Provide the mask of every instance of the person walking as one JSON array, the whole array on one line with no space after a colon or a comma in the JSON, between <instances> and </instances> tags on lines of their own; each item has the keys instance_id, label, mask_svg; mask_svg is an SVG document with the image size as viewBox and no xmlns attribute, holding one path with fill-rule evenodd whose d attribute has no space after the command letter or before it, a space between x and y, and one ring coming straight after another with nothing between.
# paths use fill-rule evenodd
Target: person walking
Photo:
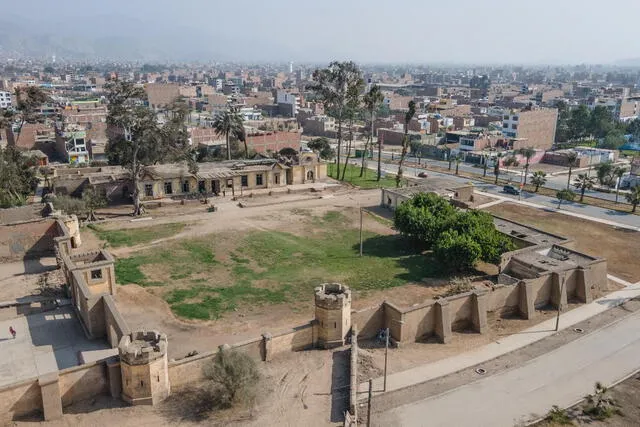
<instances>
[{"instance_id":1,"label":"person walking","mask_svg":"<svg viewBox=\"0 0 640 427\"><path fill-rule=\"evenodd\" d=\"M14 340L16 337L16 333L15 329L11 326L9 327L9 331L13 338Z\"/></svg>"}]
</instances>

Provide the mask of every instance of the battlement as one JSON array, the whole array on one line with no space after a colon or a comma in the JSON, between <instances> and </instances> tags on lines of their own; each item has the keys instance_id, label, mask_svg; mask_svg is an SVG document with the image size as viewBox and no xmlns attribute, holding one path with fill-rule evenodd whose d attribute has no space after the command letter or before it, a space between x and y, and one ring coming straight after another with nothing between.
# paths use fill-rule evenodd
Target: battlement
<instances>
[{"instance_id":1,"label":"battlement","mask_svg":"<svg viewBox=\"0 0 640 427\"><path fill-rule=\"evenodd\" d=\"M130 365L140 365L147 364L166 355L167 349L167 339L166 334L162 334L156 331L137 331L122 337L119 346L119 351L121 360Z\"/></svg>"},{"instance_id":2,"label":"battlement","mask_svg":"<svg viewBox=\"0 0 640 427\"><path fill-rule=\"evenodd\" d=\"M337 283L325 283L315 288L315 303L316 307L320 307L325 309L332 310L341 309L351 304L351 291L347 286Z\"/></svg>"}]
</instances>

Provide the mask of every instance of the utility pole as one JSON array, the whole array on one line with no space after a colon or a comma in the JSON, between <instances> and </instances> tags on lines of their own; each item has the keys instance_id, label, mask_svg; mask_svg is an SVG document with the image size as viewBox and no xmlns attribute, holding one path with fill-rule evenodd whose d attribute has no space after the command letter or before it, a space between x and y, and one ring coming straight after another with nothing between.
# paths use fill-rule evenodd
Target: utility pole
<instances>
[{"instance_id":1,"label":"utility pole","mask_svg":"<svg viewBox=\"0 0 640 427\"><path fill-rule=\"evenodd\" d=\"M387 384L387 377L388 355L389 341L390 329L386 327L386 336L384 364L384 374L383 391L386 392Z\"/></svg>"},{"instance_id":2,"label":"utility pole","mask_svg":"<svg viewBox=\"0 0 640 427\"><path fill-rule=\"evenodd\" d=\"M559 323L560 315L562 307L562 296L564 292L565 278L566 277L563 277L561 285L559 298L556 322L555 331L559 331Z\"/></svg>"},{"instance_id":3,"label":"utility pole","mask_svg":"<svg viewBox=\"0 0 640 427\"><path fill-rule=\"evenodd\" d=\"M359 231L360 251L360 257L364 256L363 255L363 210L361 206L360 209L360 226Z\"/></svg>"},{"instance_id":4,"label":"utility pole","mask_svg":"<svg viewBox=\"0 0 640 427\"><path fill-rule=\"evenodd\" d=\"M371 427L371 418L372 398L372 386L373 380L369 379L368 403L367 416L367 427Z\"/></svg>"}]
</instances>

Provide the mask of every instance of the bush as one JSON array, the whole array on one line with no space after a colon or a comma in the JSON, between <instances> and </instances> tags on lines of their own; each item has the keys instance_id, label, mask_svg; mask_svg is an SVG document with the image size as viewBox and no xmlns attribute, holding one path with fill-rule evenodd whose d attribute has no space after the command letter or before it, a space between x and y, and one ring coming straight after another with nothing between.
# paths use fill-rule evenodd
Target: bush
<instances>
[{"instance_id":1,"label":"bush","mask_svg":"<svg viewBox=\"0 0 640 427\"><path fill-rule=\"evenodd\" d=\"M587 405L583 410L583 413L598 421L603 421L615 415L622 415L614 399L608 396L608 388L598 381L595 385L594 394L586 395Z\"/></svg>"},{"instance_id":2,"label":"bush","mask_svg":"<svg viewBox=\"0 0 640 427\"><path fill-rule=\"evenodd\" d=\"M444 231L436 243L433 250L434 254L441 264L451 270L461 271L472 268L480 258L482 251L479 245L468 236L459 234L455 231Z\"/></svg>"},{"instance_id":3,"label":"bush","mask_svg":"<svg viewBox=\"0 0 640 427\"><path fill-rule=\"evenodd\" d=\"M474 287L470 279L466 277L455 277L451 279L451 282L446 292L440 296L447 297L457 295L463 293L473 291Z\"/></svg>"},{"instance_id":4,"label":"bush","mask_svg":"<svg viewBox=\"0 0 640 427\"><path fill-rule=\"evenodd\" d=\"M86 204L84 200L65 195L58 195L51 200L55 209L60 210L67 214L71 214L80 215L86 213Z\"/></svg>"},{"instance_id":5,"label":"bush","mask_svg":"<svg viewBox=\"0 0 640 427\"><path fill-rule=\"evenodd\" d=\"M211 393L211 398L215 400L216 405L222 407L229 407L239 404L249 404L255 399L256 387L260 379L260 375L255 361L245 354L232 350L220 350L212 361L204 366L203 372L205 377L210 381Z\"/></svg>"},{"instance_id":6,"label":"bush","mask_svg":"<svg viewBox=\"0 0 640 427\"><path fill-rule=\"evenodd\" d=\"M550 423L562 425L572 425L573 423L570 417L564 409L560 408L556 405L554 405L545 418L545 420L550 422Z\"/></svg>"}]
</instances>

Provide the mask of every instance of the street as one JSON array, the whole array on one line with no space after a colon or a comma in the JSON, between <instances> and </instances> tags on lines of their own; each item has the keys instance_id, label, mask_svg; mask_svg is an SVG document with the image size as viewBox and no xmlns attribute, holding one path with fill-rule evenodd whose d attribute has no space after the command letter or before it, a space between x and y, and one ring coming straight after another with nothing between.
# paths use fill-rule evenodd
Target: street
<instances>
[{"instance_id":1,"label":"street","mask_svg":"<svg viewBox=\"0 0 640 427\"><path fill-rule=\"evenodd\" d=\"M547 181L544 187L556 190L566 189L567 185L568 174L554 175L547 174ZM519 168L510 168L512 169L521 169L517 172L512 170L508 171L501 169L500 177L503 179L510 179L519 184L523 174L522 164ZM468 163L461 162L458 166L459 170L468 173L481 176L484 172L482 167L472 165ZM615 201L616 197L614 192L608 193L592 190L586 190L585 195L606 200ZM420 163L447 168L449 164L447 161L428 158L421 158ZM383 161L394 159L397 161L399 157L398 153L387 152L383 151L382 156ZM622 192L618 198L619 204L628 205ZM531 165L527 180L530 180L532 173L536 170L535 165ZM406 161L418 163L418 159L416 157L408 156ZM494 177L492 167L487 169L487 176ZM572 173L572 180L580 173L586 173L583 171ZM590 175L595 177L595 171L591 170ZM571 184L570 189L574 191L578 191ZM455 163L452 163L452 170L455 170ZM378 158L376 153L373 160Z\"/></svg>"},{"instance_id":2,"label":"street","mask_svg":"<svg viewBox=\"0 0 640 427\"><path fill-rule=\"evenodd\" d=\"M635 313L619 322L587 335L556 350L539 357L524 365L455 389L447 393L387 411L376 418L371 425L378 426L496 426L512 426L543 416L554 405L565 407L573 404L593 390L596 380L609 385L634 372L638 367L638 354L640 350L640 313Z\"/></svg>"},{"instance_id":3,"label":"street","mask_svg":"<svg viewBox=\"0 0 640 427\"><path fill-rule=\"evenodd\" d=\"M551 209L556 209L558 204L558 199L534 193L526 192L522 192L520 197L504 193L502 190L502 184L498 186L481 181L474 180L467 178L428 170L427 173L429 177L435 177L444 178L462 183L472 182L478 191L489 193L506 199L519 200L536 204ZM631 214L579 203L575 202L563 202L560 209L582 215L626 225L632 227L640 227L640 216ZM404 173L406 177L417 177L418 173L426 170L412 167L404 167ZM386 173L396 174L398 169L397 165L388 163L383 163L382 170ZM376 162L368 161L368 168L376 170L377 166ZM519 182L515 177L514 182Z\"/></svg>"}]
</instances>

